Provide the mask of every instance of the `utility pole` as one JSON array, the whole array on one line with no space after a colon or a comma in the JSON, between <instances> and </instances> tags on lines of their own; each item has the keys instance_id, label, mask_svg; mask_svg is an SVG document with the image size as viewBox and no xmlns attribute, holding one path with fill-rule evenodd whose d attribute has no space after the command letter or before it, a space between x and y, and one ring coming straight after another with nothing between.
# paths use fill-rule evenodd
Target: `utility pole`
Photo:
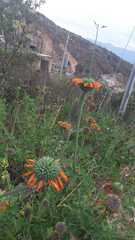
<instances>
[{"instance_id":1,"label":"utility pole","mask_svg":"<svg viewBox=\"0 0 135 240\"><path fill-rule=\"evenodd\" d=\"M99 32L100 29L107 28L107 26L103 25L101 25L97 23L94 21L95 26L96 30L96 35L94 45L98 44L97 43Z\"/></svg>"},{"instance_id":2,"label":"utility pole","mask_svg":"<svg viewBox=\"0 0 135 240\"><path fill-rule=\"evenodd\" d=\"M98 40L99 32L100 29L107 28L107 26L103 25L101 25L97 23L94 21L95 26L96 30L96 34L93 48L93 52L91 57L90 66L90 72L92 75L91 69L94 64L95 58L95 52Z\"/></svg>"},{"instance_id":3,"label":"utility pole","mask_svg":"<svg viewBox=\"0 0 135 240\"><path fill-rule=\"evenodd\" d=\"M123 98L122 99L119 110L119 115L120 113L123 117L126 111L129 100L130 97L133 91L133 90L135 83L135 64L134 64L130 75L127 83Z\"/></svg>"},{"instance_id":4,"label":"utility pole","mask_svg":"<svg viewBox=\"0 0 135 240\"><path fill-rule=\"evenodd\" d=\"M65 45L64 50L63 58L62 61L60 71L60 79L62 76L63 70L65 61L65 57L67 52L68 45L70 38L70 34L68 31L68 33Z\"/></svg>"}]
</instances>

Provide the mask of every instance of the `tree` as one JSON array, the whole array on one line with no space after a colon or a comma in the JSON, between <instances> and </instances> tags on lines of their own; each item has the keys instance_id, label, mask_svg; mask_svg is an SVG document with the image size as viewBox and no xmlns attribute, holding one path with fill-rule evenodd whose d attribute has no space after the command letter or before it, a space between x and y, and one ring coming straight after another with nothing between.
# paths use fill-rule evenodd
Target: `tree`
<instances>
[{"instance_id":1,"label":"tree","mask_svg":"<svg viewBox=\"0 0 135 240\"><path fill-rule=\"evenodd\" d=\"M0 34L3 35L5 42L5 48L7 48L9 46L15 47L22 44L21 43L25 40L23 38L25 34L25 28L27 20L31 17L32 13L36 11L40 6L41 4L45 3L45 0L1 0L0 5Z\"/></svg>"},{"instance_id":2,"label":"tree","mask_svg":"<svg viewBox=\"0 0 135 240\"><path fill-rule=\"evenodd\" d=\"M37 10L41 5L41 4L45 3L45 0L0 0L0 88L2 93L2 89L9 89L9 85L12 86L12 81L13 77L11 74L12 64L13 60L20 51L25 48L25 45L27 41L27 23L37 16L34 14Z\"/></svg>"}]
</instances>

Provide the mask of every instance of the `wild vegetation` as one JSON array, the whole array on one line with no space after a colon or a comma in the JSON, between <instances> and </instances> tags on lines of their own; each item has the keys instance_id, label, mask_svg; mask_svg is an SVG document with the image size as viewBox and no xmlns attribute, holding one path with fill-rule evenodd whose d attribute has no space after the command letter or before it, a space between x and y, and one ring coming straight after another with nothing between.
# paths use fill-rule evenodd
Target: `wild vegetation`
<instances>
[{"instance_id":1,"label":"wild vegetation","mask_svg":"<svg viewBox=\"0 0 135 240\"><path fill-rule=\"evenodd\" d=\"M2 98L0 102L0 176L0 185L1 191L0 200L0 239L88 239L134 239L134 181L135 177L134 168L134 159L135 155L134 148L135 134L133 130L134 121L124 122L105 112L90 112L84 111L81 121L78 143L77 156L75 159L76 143L76 136L77 122L67 118L67 112L71 110L68 101L60 105L58 99L56 104L45 103L45 113L39 113L39 105L42 100L38 98L33 98L24 93L22 97L21 89L18 89L18 97L11 106ZM54 160L51 168L55 170L56 160L67 177L66 181L63 180L60 190L55 186L48 185L46 181L41 191L36 190L33 185L31 186L27 184L28 179L25 174L27 171L28 164L27 159L33 159L36 163L49 157Z\"/></svg>"},{"instance_id":2,"label":"wild vegetation","mask_svg":"<svg viewBox=\"0 0 135 240\"><path fill-rule=\"evenodd\" d=\"M90 78L85 78L81 79L77 77L71 80L56 78L50 81L50 85L43 88L30 89L26 89L23 85L19 84L12 74L13 66L11 59L17 59L16 52L16 43L11 50L12 54L8 52L5 56L6 46L0 55L4 57L1 73L0 112L0 240L85 240L128 240L126 239L134 240L135 223L135 193L134 189L135 175L135 167L134 163L135 155L135 133L134 129L135 123L134 116L134 94L131 98L127 112L124 119L117 115L117 106L119 106L119 98L114 102L110 102L109 111L107 106L101 106L101 101L107 91L111 91L102 83ZM31 9L34 5L26 5ZM33 3L30 1L25 1L28 4ZM7 66L6 61L10 62ZM17 1L21 4L23 1Z\"/></svg>"}]
</instances>

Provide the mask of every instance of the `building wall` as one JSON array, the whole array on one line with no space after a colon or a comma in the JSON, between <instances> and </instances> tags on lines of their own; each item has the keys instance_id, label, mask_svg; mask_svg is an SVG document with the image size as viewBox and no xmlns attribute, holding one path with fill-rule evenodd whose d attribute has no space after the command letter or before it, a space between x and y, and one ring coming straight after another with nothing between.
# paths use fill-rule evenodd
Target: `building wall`
<instances>
[{"instance_id":1,"label":"building wall","mask_svg":"<svg viewBox=\"0 0 135 240\"><path fill-rule=\"evenodd\" d=\"M56 48L55 40L53 41L48 33L44 31L38 30L32 24L30 25L29 25L27 30L28 32L29 45L30 44L31 44L35 46L35 48L37 48L40 53L51 56L50 60L49 61L49 72L54 71L54 72L58 72L60 69L63 57L64 51L64 45L62 44L58 44L60 45ZM75 69L75 68L77 64L77 60L72 56L70 52L67 52L69 63L70 61L71 68L74 73Z\"/></svg>"}]
</instances>

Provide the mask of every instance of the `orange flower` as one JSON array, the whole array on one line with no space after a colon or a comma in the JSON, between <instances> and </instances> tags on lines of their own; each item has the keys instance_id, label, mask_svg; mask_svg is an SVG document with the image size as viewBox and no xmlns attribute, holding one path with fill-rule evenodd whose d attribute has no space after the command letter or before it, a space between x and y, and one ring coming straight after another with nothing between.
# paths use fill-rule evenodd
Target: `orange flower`
<instances>
[{"instance_id":1,"label":"orange flower","mask_svg":"<svg viewBox=\"0 0 135 240\"><path fill-rule=\"evenodd\" d=\"M91 129L95 129L97 131L101 131L101 129L98 125L95 119L91 117L90 117L88 121L89 125Z\"/></svg>"},{"instance_id":2,"label":"orange flower","mask_svg":"<svg viewBox=\"0 0 135 240\"><path fill-rule=\"evenodd\" d=\"M86 88L93 88L93 83L92 82L90 83L85 83L82 85Z\"/></svg>"},{"instance_id":3,"label":"orange flower","mask_svg":"<svg viewBox=\"0 0 135 240\"><path fill-rule=\"evenodd\" d=\"M100 90L102 86L102 84L98 81L94 81L90 83L84 83L83 85L85 88L92 89Z\"/></svg>"},{"instance_id":4,"label":"orange flower","mask_svg":"<svg viewBox=\"0 0 135 240\"><path fill-rule=\"evenodd\" d=\"M93 89L97 90L97 91L101 89L102 85L100 82L95 80L95 81L88 82L88 80L82 79L78 77L72 79L72 83L76 86L80 86L83 90L88 89Z\"/></svg>"},{"instance_id":5,"label":"orange flower","mask_svg":"<svg viewBox=\"0 0 135 240\"><path fill-rule=\"evenodd\" d=\"M39 181L36 187L36 191L39 192L42 190L45 185L45 181L43 179Z\"/></svg>"},{"instance_id":6,"label":"orange flower","mask_svg":"<svg viewBox=\"0 0 135 240\"><path fill-rule=\"evenodd\" d=\"M35 165L33 164L25 164L24 167L27 168L31 168Z\"/></svg>"},{"instance_id":7,"label":"orange flower","mask_svg":"<svg viewBox=\"0 0 135 240\"><path fill-rule=\"evenodd\" d=\"M64 187L63 183L60 177L58 175L57 180L58 184L62 190Z\"/></svg>"},{"instance_id":8,"label":"orange flower","mask_svg":"<svg viewBox=\"0 0 135 240\"><path fill-rule=\"evenodd\" d=\"M95 88L98 90L102 88L103 86L99 81L95 81Z\"/></svg>"},{"instance_id":9,"label":"orange flower","mask_svg":"<svg viewBox=\"0 0 135 240\"><path fill-rule=\"evenodd\" d=\"M90 128L95 130L99 132L100 130L101 132L101 128L96 124L98 123L91 123L90 126Z\"/></svg>"},{"instance_id":10,"label":"orange flower","mask_svg":"<svg viewBox=\"0 0 135 240\"><path fill-rule=\"evenodd\" d=\"M79 85L83 84L83 80L80 78L74 78L73 77L72 82L75 86L81 86Z\"/></svg>"},{"instance_id":11,"label":"orange flower","mask_svg":"<svg viewBox=\"0 0 135 240\"><path fill-rule=\"evenodd\" d=\"M38 192L42 191L45 186L46 185L51 186L58 192L64 188L64 183L67 183L69 179L61 168L59 164L59 161L54 161L52 158L48 157L44 157L40 159L37 162L33 160L31 161L29 161L29 163L33 163L31 164L32 165L26 164L24 165L26 169L29 169L31 165L31 170L22 174L22 176L26 177L26 183L29 188L33 188ZM26 160L27 164L28 160Z\"/></svg>"},{"instance_id":12,"label":"orange flower","mask_svg":"<svg viewBox=\"0 0 135 240\"><path fill-rule=\"evenodd\" d=\"M35 186L36 182L36 177L34 171L33 173L29 178L27 181L27 186L31 188Z\"/></svg>"},{"instance_id":13,"label":"orange flower","mask_svg":"<svg viewBox=\"0 0 135 240\"><path fill-rule=\"evenodd\" d=\"M58 124L61 128L65 128L63 129L69 130L73 128L72 126L73 125L67 122L59 121Z\"/></svg>"},{"instance_id":14,"label":"orange flower","mask_svg":"<svg viewBox=\"0 0 135 240\"><path fill-rule=\"evenodd\" d=\"M68 178L65 174L63 170L61 170L60 173L60 177L66 182L68 182Z\"/></svg>"},{"instance_id":15,"label":"orange flower","mask_svg":"<svg viewBox=\"0 0 135 240\"><path fill-rule=\"evenodd\" d=\"M54 187L54 189L58 192L63 188L60 188L59 184L57 184L59 183L54 180L50 180L49 183L50 186Z\"/></svg>"},{"instance_id":16,"label":"orange flower","mask_svg":"<svg viewBox=\"0 0 135 240\"><path fill-rule=\"evenodd\" d=\"M57 177L53 180L51 180L48 182L50 186L54 187L57 192L58 190L58 192L62 190L64 187L64 183L63 182L67 183L69 181L69 177L67 177L63 170L60 170L60 171Z\"/></svg>"},{"instance_id":17,"label":"orange flower","mask_svg":"<svg viewBox=\"0 0 135 240\"><path fill-rule=\"evenodd\" d=\"M27 158L26 163L31 164L35 164L35 161L32 159L28 159Z\"/></svg>"}]
</instances>

